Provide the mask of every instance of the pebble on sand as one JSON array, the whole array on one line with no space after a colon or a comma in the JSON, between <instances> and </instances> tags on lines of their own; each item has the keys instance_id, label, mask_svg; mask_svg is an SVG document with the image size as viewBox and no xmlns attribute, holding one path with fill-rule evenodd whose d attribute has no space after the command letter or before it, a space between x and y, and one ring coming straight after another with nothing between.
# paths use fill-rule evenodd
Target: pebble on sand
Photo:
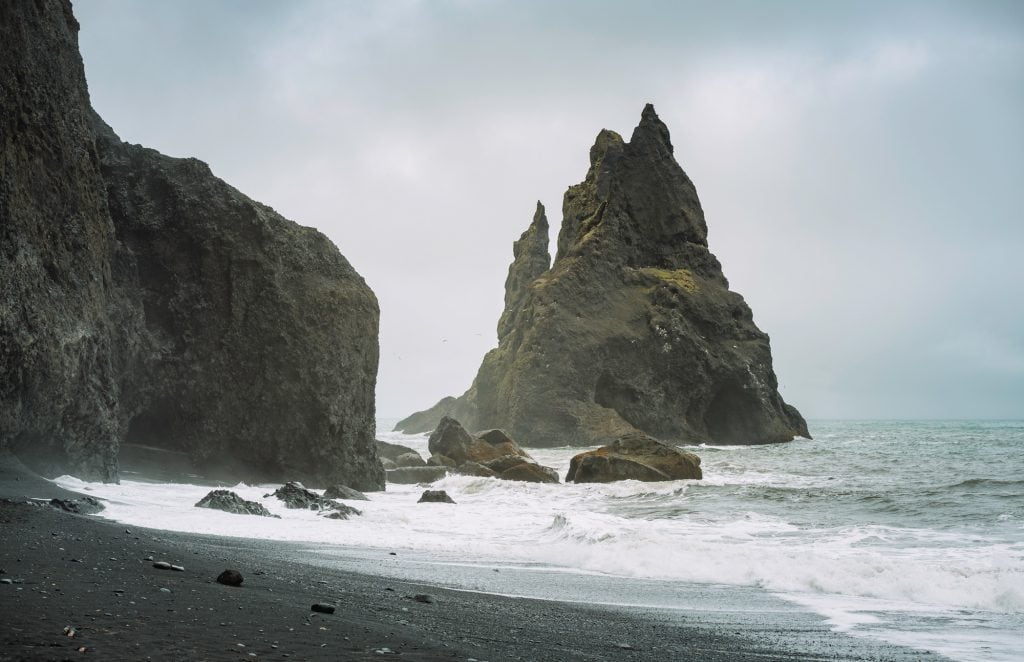
<instances>
[{"instance_id":1,"label":"pebble on sand","mask_svg":"<svg viewBox=\"0 0 1024 662\"><path fill-rule=\"evenodd\" d=\"M311 606L311 610L315 612L329 614L333 614L336 608L332 605L323 603L316 603Z\"/></svg>"}]
</instances>

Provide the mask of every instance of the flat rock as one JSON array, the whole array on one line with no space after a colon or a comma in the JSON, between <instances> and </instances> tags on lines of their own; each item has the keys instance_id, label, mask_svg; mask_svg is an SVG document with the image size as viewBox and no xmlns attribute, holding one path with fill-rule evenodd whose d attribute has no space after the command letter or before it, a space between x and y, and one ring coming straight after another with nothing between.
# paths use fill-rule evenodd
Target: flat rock
<instances>
[{"instance_id":1,"label":"flat rock","mask_svg":"<svg viewBox=\"0 0 1024 662\"><path fill-rule=\"evenodd\" d=\"M53 507L66 512L78 514L94 514L100 512L104 509L104 505L94 497L88 496L69 499L61 499L55 498L50 500L49 504Z\"/></svg>"}]
</instances>

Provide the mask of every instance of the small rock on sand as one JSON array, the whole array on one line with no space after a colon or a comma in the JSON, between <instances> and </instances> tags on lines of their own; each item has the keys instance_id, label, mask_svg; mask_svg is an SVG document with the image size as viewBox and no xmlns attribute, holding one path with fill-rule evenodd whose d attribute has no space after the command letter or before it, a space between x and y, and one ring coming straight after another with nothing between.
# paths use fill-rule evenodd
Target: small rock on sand
<instances>
[{"instance_id":1,"label":"small rock on sand","mask_svg":"<svg viewBox=\"0 0 1024 662\"><path fill-rule=\"evenodd\" d=\"M162 561L158 561L153 563L153 568L164 570L168 570L172 568L172 566L170 563Z\"/></svg>"},{"instance_id":2,"label":"small rock on sand","mask_svg":"<svg viewBox=\"0 0 1024 662\"><path fill-rule=\"evenodd\" d=\"M335 612L335 608L333 605L322 603L315 603L311 606L311 610L315 612L328 614L332 614Z\"/></svg>"},{"instance_id":3,"label":"small rock on sand","mask_svg":"<svg viewBox=\"0 0 1024 662\"><path fill-rule=\"evenodd\" d=\"M244 580L242 575L237 570L227 569L218 576L216 580L219 583L224 585L237 587L241 585Z\"/></svg>"}]
</instances>

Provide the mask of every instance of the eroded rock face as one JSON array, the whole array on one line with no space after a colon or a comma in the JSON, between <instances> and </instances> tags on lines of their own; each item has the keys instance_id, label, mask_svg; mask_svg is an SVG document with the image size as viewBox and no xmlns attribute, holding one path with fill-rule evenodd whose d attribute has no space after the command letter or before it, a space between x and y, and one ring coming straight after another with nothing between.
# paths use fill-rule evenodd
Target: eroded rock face
<instances>
[{"instance_id":1,"label":"eroded rock face","mask_svg":"<svg viewBox=\"0 0 1024 662\"><path fill-rule=\"evenodd\" d=\"M636 480L648 482L687 479L702 479L701 459L694 454L663 443L643 434L631 433L603 447L577 455L572 458L565 482L590 483L602 483L623 480Z\"/></svg>"},{"instance_id":2,"label":"eroded rock face","mask_svg":"<svg viewBox=\"0 0 1024 662\"><path fill-rule=\"evenodd\" d=\"M665 441L745 444L778 442L809 435L804 419L778 393L768 338L753 322L751 311L740 295L730 291L719 262L708 249L706 223L694 185L675 161L669 132L649 105L628 142L613 131L602 130L590 152L591 166L584 181L565 193L557 257L549 270L539 270L547 251L544 214L539 213L518 243L506 286L506 309L499 324L499 346L486 355L474 383L460 399L447 400L400 423L401 429L430 429L445 414L456 417L471 429L500 426L526 447L604 444L639 431Z\"/></svg>"},{"instance_id":3,"label":"eroded rock face","mask_svg":"<svg viewBox=\"0 0 1024 662\"><path fill-rule=\"evenodd\" d=\"M375 296L332 243L316 230L299 226L227 185L196 159L177 159L122 141L92 112L77 46L77 24L66 1L0 4L0 215L0 443L43 474L68 473L90 479L117 480L118 447L123 442L186 453L199 472L222 479L275 482L294 477L316 486L342 483L364 490L383 489L384 475L373 444L378 314Z\"/></svg>"}]
</instances>

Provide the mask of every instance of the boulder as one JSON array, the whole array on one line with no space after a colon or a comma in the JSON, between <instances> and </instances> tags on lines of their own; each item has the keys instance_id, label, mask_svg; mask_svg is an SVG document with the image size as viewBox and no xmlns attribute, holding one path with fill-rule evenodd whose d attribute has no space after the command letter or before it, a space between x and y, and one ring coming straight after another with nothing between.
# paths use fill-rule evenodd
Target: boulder
<instances>
[{"instance_id":1,"label":"boulder","mask_svg":"<svg viewBox=\"0 0 1024 662\"><path fill-rule=\"evenodd\" d=\"M390 470L397 468L397 464L394 461L387 458L381 458L380 460L382 467L385 471Z\"/></svg>"},{"instance_id":2,"label":"boulder","mask_svg":"<svg viewBox=\"0 0 1024 662\"><path fill-rule=\"evenodd\" d=\"M548 221L539 202L531 224L512 248L514 257L506 280L505 307L498 324L498 347L487 353L470 388L459 398L450 398L401 422L402 429L440 429L446 417L459 419L468 429L501 428L526 447L589 446L609 443L629 433L640 432L666 439L725 444L773 443L809 435L804 418L780 396L767 335L754 324L752 312L741 296L730 290L718 259L708 249L706 222L695 187L675 159L668 129L648 104L628 142L614 132L602 129L590 151L590 167L583 181L566 191L554 262L548 250Z\"/></svg>"},{"instance_id":3,"label":"boulder","mask_svg":"<svg viewBox=\"0 0 1024 662\"><path fill-rule=\"evenodd\" d=\"M66 472L89 480L118 481L121 443L184 454L201 475L222 480L276 482L295 476L313 486L343 483L367 490L383 488L385 478L373 444L379 309L374 293L324 234L292 222L217 178L206 164L192 158L173 158L124 141L92 111L78 44L79 25L68 2L0 2L0 256L0 451L7 449L47 477Z\"/></svg>"},{"instance_id":4,"label":"boulder","mask_svg":"<svg viewBox=\"0 0 1024 662\"><path fill-rule=\"evenodd\" d=\"M387 471L386 474L387 481L391 483L402 484L432 483L445 477L449 471L444 467L405 467Z\"/></svg>"},{"instance_id":5,"label":"boulder","mask_svg":"<svg viewBox=\"0 0 1024 662\"><path fill-rule=\"evenodd\" d=\"M326 516L336 519L346 519L351 515L358 515L362 513L356 509L321 496L305 488L300 482L288 482L270 495L282 500L288 509L304 509L327 512Z\"/></svg>"},{"instance_id":6,"label":"boulder","mask_svg":"<svg viewBox=\"0 0 1024 662\"><path fill-rule=\"evenodd\" d=\"M234 514L253 515L277 518L278 516L271 513L261 504L244 499L232 491L220 489L210 492L194 505L195 507L215 509Z\"/></svg>"},{"instance_id":7,"label":"boulder","mask_svg":"<svg viewBox=\"0 0 1024 662\"><path fill-rule=\"evenodd\" d=\"M416 450L408 446L386 442L379 440L375 440L375 444L378 454L381 459L387 459L395 463L398 457L407 453L414 453L418 454Z\"/></svg>"},{"instance_id":8,"label":"boulder","mask_svg":"<svg viewBox=\"0 0 1024 662\"><path fill-rule=\"evenodd\" d=\"M457 462L451 458L441 454L434 454L429 457L427 461L427 466L440 466L452 468L456 468L459 466Z\"/></svg>"},{"instance_id":9,"label":"boulder","mask_svg":"<svg viewBox=\"0 0 1024 662\"><path fill-rule=\"evenodd\" d=\"M431 453L445 455L460 465L467 461L482 463L507 455L516 455L531 460L529 455L513 441L505 437L497 438L498 444L479 438L475 438L467 432L457 420L449 417L443 417L429 437L428 446Z\"/></svg>"},{"instance_id":10,"label":"boulder","mask_svg":"<svg viewBox=\"0 0 1024 662\"><path fill-rule=\"evenodd\" d=\"M457 467L456 472L461 475L481 477L492 477L497 478L498 474L493 470L476 462L468 461Z\"/></svg>"},{"instance_id":11,"label":"boulder","mask_svg":"<svg viewBox=\"0 0 1024 662\"><path fill-rule=\"evenodd\" d=\"M244 578L239 571L232 569L228 569L220 573L216 579L216 582L226 586L239 587L243 584Z\"/></svg>"},{"instance_id":12,"label":"boulder","mask_svg":"<svg viewBox=\"0 0 1024 662\"><path fill-rule=\"evenodd\" d=\"M456 502L443 490L425 490L418 501L418 503L446 503L455 504Z\"/></svg>"},{"instance_id":13,"label":"boulder","mask_svg":"<svg viewBox=\"0 0 1024 662\"><path fill-rule=\"evenodd\" d=\"M395 461L396 466L400 468L403 467L421 467L427 464L417 452L413 451L413 452L404 453L398 456Z\"/></svg>"},{"instance_id":14,"label":"boulder","mask_svg":"<svg viewBox=\"0 0 1024 662\"><path fill-rule=\"evenodd\" d=\"M343 485L334 485L326 489L323 495L324 499L331 499L354 500L369 501L368 497L363 493Z\"/></svg>"},{"instance_id":15,"label":"boulder","mask_svg":"<svg viewBox=\"0 0 1024 662\"><path fill-rule=\"evenodd\" d=\"M499 479L516 481L540 483L559 483L558 473L553 469L542 466L533 462L523 462L510 467L498 474Z\"/></svg>"},{"instance_id":16,"label":"boulder","mask_svg":"<svg viewBox=\"0 0 1024 662\"><path fill-rule=\"evenodd\" d=\"M623 437L603 447L576 455L572 458L565 482L587 483L610 482L621 480L659 481L703 478L698 455L674 447L642 434L635 433Z\"/></svg>"}]
</instances>

